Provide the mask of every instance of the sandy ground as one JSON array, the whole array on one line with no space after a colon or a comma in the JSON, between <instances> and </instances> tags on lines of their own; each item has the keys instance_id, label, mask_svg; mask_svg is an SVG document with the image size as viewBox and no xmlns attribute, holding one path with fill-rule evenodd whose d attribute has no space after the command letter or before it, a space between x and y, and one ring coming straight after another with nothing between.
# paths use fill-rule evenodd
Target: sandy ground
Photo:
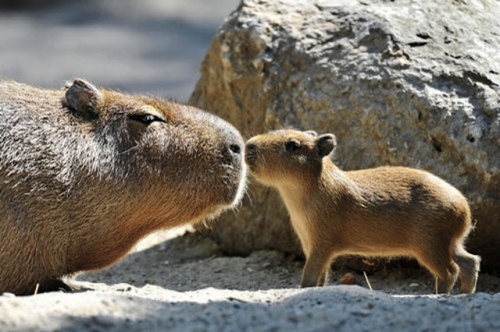
<instances>
[{"instance_id":1,"label":"sandy ground","mask_svg":"<svg viewBox=\"0 0 500 332\"><path fill-rule=\"evenodd\" d=\"M302 290L298 287L303 261L293 256L268 251L256 252L248 257L225 257L209 239L190 234L179 236L183 231L162 232L148 237L121 263L97 273L78 275L73 283L91 290L78 293L51 293L22 297L6 294L0 296L0 331L80 331L84 330L99 331L325 331L329 330L348 331L489 331L500 330L500 278L481 274L476 295L432 296L433 280L424 270L413 268L382 270L367 277L375 291L370 290L363 275L356 273L359 286L338 285L339 278L348 270L333 271L329 287ZM83 77L101 85L134 93L143 93L187 99L198 77L198 68L213 35L225 17L237 4L237 0L104 1L66 1L62 6L25 12L0 12L0 77L13 79L41 86L57 88L72 77Z\"/></svg>"},{"instance_id":2,"label":"sandy ground","mask_svg":"<svg viewBox=\"0 0 500 332\"><path fill-rule=\"evenodd\" d=\"M494 331L500 329L498 315L500 305L500 278L481 274L477 293L473 295L436 296L431 294L433 287L432 278L422 269L402 269L382 270L367 277L374 290L370 290L362 274L355 274L360 285L338 285L339 277L348 271L333 271L329 287L302 289L297 287L303 262L295 257L272 251L259 251L247 257L227 257L222 255L212 241L196 234L170 238L180 232L162 232L149 237L142 242L135 251L117 265L97 273L79 275L71 283L91 290L77 293L50 293L21 297L5 294L0 297L0 331L7 331L78 331L82 330L103 331L329 331L382 331L387 329L401 331Z\"/></svg>"}]
</instances>

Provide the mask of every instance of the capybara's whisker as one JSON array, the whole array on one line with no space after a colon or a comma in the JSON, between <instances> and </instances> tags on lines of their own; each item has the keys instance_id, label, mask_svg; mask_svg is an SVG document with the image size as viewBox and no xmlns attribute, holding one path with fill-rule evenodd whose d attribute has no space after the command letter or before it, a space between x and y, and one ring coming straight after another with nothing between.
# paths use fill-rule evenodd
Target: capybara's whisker
<instances>
[{"instance_id":1,"label":"capybara's whisker","mask_svg":"<svg viewBox=\"0 0 500 332\"><path fill-rule=\"evenodd\" d=\"M120 152L115 156L120 156L128 153L138 149L140 147L137 145L135 146L134 146L130 148Z\"/></svg>"}]
</instances>

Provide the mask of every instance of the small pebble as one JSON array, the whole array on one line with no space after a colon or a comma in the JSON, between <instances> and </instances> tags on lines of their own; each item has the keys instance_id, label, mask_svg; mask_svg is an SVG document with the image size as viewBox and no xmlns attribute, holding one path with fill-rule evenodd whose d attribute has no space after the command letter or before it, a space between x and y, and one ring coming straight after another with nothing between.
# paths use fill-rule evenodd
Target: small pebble
<instances>
[{"instance_id":1,"label":"small pebble","mask_svg":"<svg viewBox=\"0 0 500 332\"><path fill-rule=\"evenodd\" d=\"M354 285L358 284L357 280L355 275L351 273L345 273L339 281L340 284L345 285Z\"/></svg>"}]
</instances>

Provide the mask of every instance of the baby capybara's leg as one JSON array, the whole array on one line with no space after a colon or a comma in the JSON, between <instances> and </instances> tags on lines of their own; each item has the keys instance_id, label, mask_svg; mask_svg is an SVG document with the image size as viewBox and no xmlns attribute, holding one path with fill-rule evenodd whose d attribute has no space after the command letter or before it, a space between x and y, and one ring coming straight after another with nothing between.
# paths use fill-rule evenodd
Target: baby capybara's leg
<instances>
[{"instance_id":1,"label":"baby capybara's leg","mask_svg":"<svg viewBox=\"0 0 500 332\"><path fill-rule=\"evenodd\" d=\"M429 250L422 254L417 258L421 265L425 267L433 274L436 279L436 288L435 290L437 294L444 293L450 294L453 287L458 277L459 269L457 265L450 256L448 249L440 252L435 250L433 251Z\"/></svg>"},{"instance_id":2,"label":"baby capybara's leg","mask_svg":"<svg viewBox=\"0 0 500 332\"><path fill-rule=\"evenodd\" d=\"M318 282L318 286L325 286L328 282L328 276L329 264L327 264L327 265L323 271L320 276L320 278Z\"/></svg>"},{"instance_id":3,"label":"baby capybara's leg","mask_svg":"<svg viewBox=\"0 0 500 332\"><path fill-rule=\"evenodd\" d=\"M478 275L480 268L480 257L469 253L460 245L455 251L453 259L459 267L459 277L461 285L461 293L473 293L475 292Z\"/></svg>"},{"instance_id":4,"label":"baby capybara's leg","mask_svg":"<svg viewBox=\"0 0 500 332\"><path fill-rule=\"evenodd\" d=\"M436 274L436 294L450 294L457 279L459 270L457 265L453 261L449 260L447 267L445 264Z\"/></svg>"},{"instance_id":5,"label":"baby capybara's leg","mask_svg":"<svg viewBox=\"0 0 500 332\"><path fill-rule=\"evenodd\" d=\"M327 272L330 265L331 260L329 255L323 254L318 253L313 251L307 257L305 266L303 272L300 287L307 287L324 286L327 278Z\"/></svg>"}]
</instances>

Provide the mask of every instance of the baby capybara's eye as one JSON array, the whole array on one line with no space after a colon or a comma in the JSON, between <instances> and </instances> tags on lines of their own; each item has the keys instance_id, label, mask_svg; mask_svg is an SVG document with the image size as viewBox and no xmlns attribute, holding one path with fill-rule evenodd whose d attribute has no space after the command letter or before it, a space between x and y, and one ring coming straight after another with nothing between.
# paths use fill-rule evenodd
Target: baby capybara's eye
<instances>
[{"instance_id":1,"label":"baby capybara's eye","mask_svg":"<svg viewBox=\"0 0 500 332\"><path fill-rule=\"evenodd\" d=\"M298 151L296 150L300 149L300 143L296 141L288 141L284 143L284 147L285 151L289 152Z\"/></svg>"}]
</instances>

